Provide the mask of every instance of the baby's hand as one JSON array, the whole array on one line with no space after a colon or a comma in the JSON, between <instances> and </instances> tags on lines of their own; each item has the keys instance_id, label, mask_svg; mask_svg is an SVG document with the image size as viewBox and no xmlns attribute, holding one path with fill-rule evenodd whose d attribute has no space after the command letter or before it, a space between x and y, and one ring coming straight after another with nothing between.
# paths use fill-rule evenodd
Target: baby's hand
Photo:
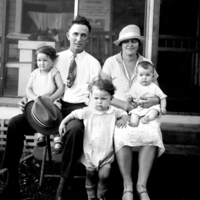
<instances>
[{"instance_id":1,"label":"baby's hand","mask_svg":"<svg viewBox=\"0 0 200 200\"><path fill-rule=\"evenodd\" d=\"M66 125L65 124L61 122L61 123L59 127L59 134L62 138L64 136L66 132L66 127L65 129Z\"/></svg>"},{"instance_id":2,"label":"baby's hand","mask_svg":"<svg viewBox=\"0 0 200 200\"><path fill-rule=\"evenodd\" d=\"M166 110L165 108L161 108L161 114L164 115L165 115L167 111Z\"/></svg>"},{"instance_id":3,"label":"baby's hand","mask_svg":"<svg viewBox=\"0 0 200 200\"><path fill-rule=\"evenodd\" d=\"M128 117L129 116L125 115L123 116L119 119L116 121L116 126L119 128L126 128L127 127Z\"/></svg>"}]
</instances>

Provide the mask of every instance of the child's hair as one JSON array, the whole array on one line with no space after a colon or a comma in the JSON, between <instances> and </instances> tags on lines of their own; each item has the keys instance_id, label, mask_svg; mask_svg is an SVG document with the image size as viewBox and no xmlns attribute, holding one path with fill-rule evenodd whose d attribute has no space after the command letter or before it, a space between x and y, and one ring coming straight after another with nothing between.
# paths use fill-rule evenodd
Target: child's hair
<instances>
[{"instance_id":1,"label":"child's hair","mask_svg":"<svg viewBox=\"0 0 200 200\"><path fill-rule=\"evenodd\" d=\"M90 83L88 87L90 92L92 93L92 89L94 85L95 86L99 88L99 90L108 92L111 96L113 96L115 92L116 88L111 81L107 79L103 79L99 76L95 78L94 78L92 82Z\"/></svg>"},{"instance_id":2,"label":"child's hair","mask_svg":"<svg viewBox=\"0 0 200 200\"><path fill-rule=\"evenodd\" d=\"M52 61L55 61L58 56L56 51L53 47L46 45L41 45L43 46L39 46L36 50L36 53L35 54L37 59L37 55L40 53L47 54L45 55L49 56Z\"/></svg>"},{"instance_id":3,"label":"child's hair","mask_svg":"<svg viewBox=\"0 0 200 200\"><path fill-rule=\"evenodd\" d=\"M137 68L138 70L138 67L142 67L144 69L152 69L152 70L154 74L154 66L151 62L147 61L143 61L139 63Z\"/></svg>"},{"instance_id":4,"label":"child's hair","mask_svg":"<svg viewBox=\"0 0 200 200\"><path fill-rule=\"evenodd\" d=\"M70 21L69 29L75 24L77 24L84 25L88 27L89 33L90 33L92 28L89 21L84 17L79 15L77 16L73 19Z\"/></svg>"}]
</instances>

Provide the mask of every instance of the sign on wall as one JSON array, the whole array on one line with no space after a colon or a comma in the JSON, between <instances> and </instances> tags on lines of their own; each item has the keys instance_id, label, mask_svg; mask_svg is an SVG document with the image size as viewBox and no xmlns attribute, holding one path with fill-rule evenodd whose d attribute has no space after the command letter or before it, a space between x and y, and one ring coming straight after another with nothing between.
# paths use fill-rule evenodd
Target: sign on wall
<instances>
[{"instance_id":1,"label":"sign on wall","mask_svg":"<svg viewBox=\"0 0 200 200\"><path fill-rule=\"evenodd\" d=\"M91 24L94 29L99 29L103 31L110 31L110 24L111 4L111 0L82 0L80 1L79 2L79 14L85 17L89 20Z\"/></svg>"}]
</instances>

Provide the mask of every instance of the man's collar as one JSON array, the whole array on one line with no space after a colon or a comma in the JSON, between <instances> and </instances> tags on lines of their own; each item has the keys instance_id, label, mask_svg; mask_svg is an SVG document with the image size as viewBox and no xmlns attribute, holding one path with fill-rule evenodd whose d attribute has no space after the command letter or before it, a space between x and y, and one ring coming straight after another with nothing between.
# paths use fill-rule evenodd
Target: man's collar
<instances>
[{"instance_id":1,"label":"man's collar","mask_svg":"<svg viewBox=\"0 0 200 200\"><path fill-rule=\"evenodd\" d=\"M76 57L77 59L81 59L85 54L85 51L81 51L83 52L76 54L77 56ZM74 54L69 48L70 54L70 58L72 58Z\"/></svg>"}]
</instances>

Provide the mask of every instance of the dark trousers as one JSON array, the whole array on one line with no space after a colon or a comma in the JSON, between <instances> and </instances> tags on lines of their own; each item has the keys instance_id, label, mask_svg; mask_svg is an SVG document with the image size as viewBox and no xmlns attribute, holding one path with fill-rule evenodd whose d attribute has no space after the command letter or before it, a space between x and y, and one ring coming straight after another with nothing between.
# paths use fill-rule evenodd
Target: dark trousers
<instances>
[{"instance_id":1,"label":"dark trousers","mask_svg":"<svg viewBox=\"0 0 200 200\"><path fill-rule=\"evenodd\" d=\"M6 146L3 159L2 166L3 167L7 168L11 171L15 171L17 174L19 163L22 153L24 146L25 135L32 135L37 132L31 127L23 114L20 114L10 119L8 126L6 142ZM63 152L61 172L61 176L65 177L69 180L73 178L76 165L79 158L82 152L83 148L83 142L84 126L82 121L76 119L69 122L67 126L67 131L64 138L64 147ZM62 109L63 117L67 116L71 112L76 109L85 107L86 105L84 103L78 104L72 104L61 101L62 105Z\"/></svg>"}]
</instances>

